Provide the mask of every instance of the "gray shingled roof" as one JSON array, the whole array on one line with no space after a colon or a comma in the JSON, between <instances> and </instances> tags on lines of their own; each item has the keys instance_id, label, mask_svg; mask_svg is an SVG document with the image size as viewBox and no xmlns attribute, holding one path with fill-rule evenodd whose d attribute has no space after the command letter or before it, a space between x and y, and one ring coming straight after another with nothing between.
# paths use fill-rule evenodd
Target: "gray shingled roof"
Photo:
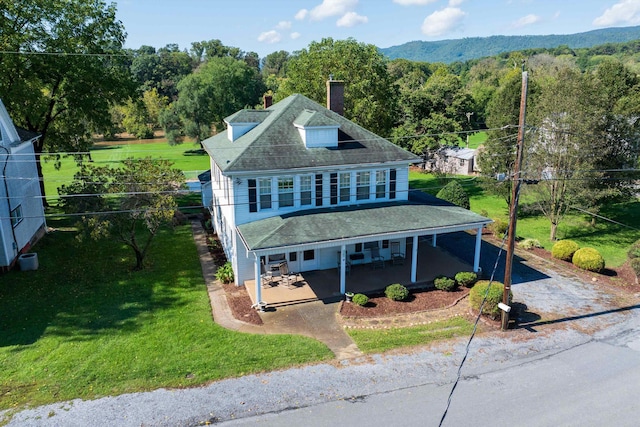
<instances>
[{"instance_id":1,"label":"gray shingled roof","mask_svg":"<svg viewBox=\"0 0 640 427\"><path fill-rule=\"evenodd\" d=\"M296 125L306 127L316 127L329 126L334 127L340 124L319 112L311 110L305 109L300 114L293 123Z\"/></svg>"},{"instance_id":2,"label":"gray shingled roof","mask_svg":"<svg viewBox=\"0 0 640 427\"><path fill-rule=\"evenodd\" d=\"M434 232L442 233L478 227L493 221L473 212L420 192L411 191L409 201L392 202L309 210L278 216L240 225L236 227L249 250L264 250L290 246L320 243L395 233L415 233L427 234Z\"/></svg>"},{"instance_id":3,"label":"gray shingled roof","mask_svg":"<svg viewBox=\"0 0 640 427\"><path fill-rule=\"evenodd\" d=\"M419 157L382 138L300 94L294 94L264 110L269 112L257 126L231 143L225 131L203 141L203 146L224 173L263 171L283 169L289 170L321 167L398 162L415 163L421 161ZM339 143L337 148L306 148L294 122L304 110L315 111L319 118L324 115L322 120L329 119L340 125L339 134Z\"/></svg>"},{"instance_id":4,"label":"gray shingled roof","mask_svg":"<svg viewBox=\"0 0 640 427\"><path fill-rule=\"evenodd\" d=\"M260 123L270 114L268 110L241 110L223 119L229 123Z\"/></svg>"}]
</instances>

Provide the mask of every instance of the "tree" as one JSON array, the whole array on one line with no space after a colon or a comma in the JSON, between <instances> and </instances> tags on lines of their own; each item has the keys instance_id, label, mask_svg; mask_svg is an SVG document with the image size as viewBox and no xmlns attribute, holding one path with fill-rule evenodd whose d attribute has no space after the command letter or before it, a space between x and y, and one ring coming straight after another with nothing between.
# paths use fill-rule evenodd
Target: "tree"
<instances>
[{"instance_id":1,"label":"tree","mask_svg":"<svg viewBox=\"0 0 640 427\"><path fill-rule=\"evenodd\" d=\"M280 50L267 55L267 56L262 59L262 73L264 77L269 77L267 76L273 75L277 77L285 77L287 73L287 65L290 58L290 54L286 51Z\"/></svg>"},{"instance_id":2,"label":"tree","mask_svg":"<svg viewBox=\"0 0 640 427\"><path fill-rule=\"evenodd\" d=\"M462 186L458 181L454 180L450 182L437 193L436 197L444 200L466 209L470 209L470 203L468 195Z\"/></svg>"},{"instance_id":3,"label":"tree","mask_svg":"<svg viewBox=\"0 0 640 427\"><path fill-rule=\"evenodd\" d=\"M184 176L182 172L171 168L172 163L166 160L138 159L130 159L124 160L121 168L99 167L84 163L75 175L73 183L59 187L59 192L64 198L63 206L66 213L82 214L81 220L78 224L80 239L88 237L96 240L111 237L116 238L134 251L136 260L135 270L143 269L145 258L155 236L163 225L170 224L177 208L175 197L176 193L184 184Z\"/></svg>"},{"instance_id":4,"label":"tree","mask_svg":"<svg viewBox=\"0 0 640 427\"><path fill-rule=\"evenodd\" d=\"M393 83L386 67L387 61L374 45L361 43L351 38L335 41L331 38L326 38L319 42L312 42L307 49L296 52L288 63L287 78L279 87L274 99L278 101L294 93L300 93L322 104L326 104L326 82L331 74L337 80L345 80L344 99L344 116L379 135L388 136L395 122L397 99L397 89Z\"/></svg>"},{"instance_id":5,"label":"tree","mask_svg":"<svg viewBox=\"0 0 640 427\"><path fill-rule=\"evenodd\" d=\"M176 100L178 92L177 85L183 78L191 73L194 67L191 58L188 53L181 51L177 44L169 44L164 47L156 51L153 47L143 46L134 53L131 65L131 71L139 86L142 92L156 89L160 97L165 97L171 100Z\"/></svg>"},{"instance_id":6,"label":"tree","mask_svg":"<svg viewBox=\"0 0 640 427\"><path fill-rule=\"evenodd\" d=\"M168 112L164 118L166 123L175 124L176 114L182 124L182 132L187 136L194 138L200 142L212 134L212 125L219 130L223 129L223 118L247 106L252 107L258 103L264 90L264 85L258 71L244 62L230 57L216 57L210 59L199 67L196 71L183 79L178 86L179 92L178 100L174 104L174 114ZM168 133L173 129L166 129Z\"/></svg>"},{"instance_id":7,"label":"tree","mask_svg":"<svg viewBox=\"0 0 640 427\"><path fill-rule=\"evenodd\" d=\"M122 102L132 94L134 89L123 48L125 36L123 25L116 17L115 4L107 6L102 0L70 0L66 1L32 0L28 2L3 1L0 10L0 50L13 53L0 55L0 93L16 125L41 134L41 138L35 143L38 173L42 177L39 153L47 153L87 151L92 143L92 131L111 128L110 106ZM41 182L42 194L45 189Z\"/></svg>"}]
</instances>

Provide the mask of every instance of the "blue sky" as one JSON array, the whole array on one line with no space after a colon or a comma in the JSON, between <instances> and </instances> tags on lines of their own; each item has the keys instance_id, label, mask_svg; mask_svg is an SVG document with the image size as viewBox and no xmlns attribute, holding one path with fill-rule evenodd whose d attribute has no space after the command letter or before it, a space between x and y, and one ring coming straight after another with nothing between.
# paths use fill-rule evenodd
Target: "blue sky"
<instances>
[{"instance_id":1,"label":"blue sky","mask_svg":"<svg viewBox=\"0 0 640 427\"><path fill-rule=\"evenodd\" d=\"M387 47L415 40L430 41L492 35L525 35L568 34L608 27L640 25L640 0L360 0L117 0L118 17L123 23L128 34L126 47L137 48L143 45L162 47L169 43L177 43L181 49L188 49L193 41L219 39L225 45L256 52L262 57L277 50L293 52L325 37L340 39L351 37L361 42Z\"/></svg>"}]
</instances>

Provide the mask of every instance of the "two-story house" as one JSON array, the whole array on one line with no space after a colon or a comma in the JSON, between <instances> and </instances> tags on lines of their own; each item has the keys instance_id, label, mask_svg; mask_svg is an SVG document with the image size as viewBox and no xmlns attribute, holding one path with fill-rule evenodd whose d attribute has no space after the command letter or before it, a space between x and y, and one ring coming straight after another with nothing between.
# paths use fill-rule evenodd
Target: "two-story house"
<instances>
[{"instance_id":1,"label":"two-story house","mask_svg":"<svg viewBox=\"0 0 640 427\"><path fill-rule=\"evenodd\" d=\"M0 170L1 174L0 191L0 269L5 270L11 268L20 255L28 251L33 244L44 235L46 226L33 143L41 136L15 126L4 105L0 99Z\"/></svg>"},{"instance_id":2,"label":"two-story house","mask_svg":"<svg viewBox=\"0 0 640 427\"><path fill-rule=\"evenodd\" d=\"M334 292L345 293L345 260L356 255L359 262L370 262L370 248L376 247L382 255L390 256L389 241L399 242L405 251L407 238L413 238L412 252L407 258L412 262L411 281L416 282L418 236L438 234L471 229L481 230L490 220L467 210L444 203L434 198L410 197L408 176L410 165L420 162L421 158L342 117L344 82L329 80L327 84L327 109L299 93L261 110L244 109L226 118L227 130L204 141L203 146L211 158L212 222L233 267L236 285L241 285L248 280L255 280L257 299L261 300L260 283L261 263L269 264L286 260L291 270L304 271L341 267L341 279ZM481 233L477 232L475 267L478 271Z\"/></svg>"}]
</instances>

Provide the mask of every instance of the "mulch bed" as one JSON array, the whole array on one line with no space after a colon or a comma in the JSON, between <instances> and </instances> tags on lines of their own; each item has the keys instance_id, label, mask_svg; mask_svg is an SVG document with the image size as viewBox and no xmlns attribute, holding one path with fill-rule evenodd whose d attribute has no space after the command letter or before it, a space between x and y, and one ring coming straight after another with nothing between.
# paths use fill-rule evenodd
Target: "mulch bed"
<instances>
[{"instance_id":1,"label":"mulch bed","mask_svg":"<svg viewBox=\"0 0 640 427\"><path fill-rule=\"evenodd\" d=\"M261 318L254 308L251 308L252 302L245 288L236 286L231 283L222 285L226 295L227 301L232 313L235 318L244 322L256 325L262 325L263 323Z\"/></svg>"},{"instance_id":2,"label":"mulch bed","mask_svg":"<svg viewBox=\"0 0 640 427\"><path fill-rule=\"evenodd\" d=\"M468 294L469 289L461 287L451 292L438 290L434 288L422 290L412 290L410 295L406 301L394 301L383 295L370 297L368 304L362 307L352 303L343 303L340 312L341 315L347 317L381 317L399 314L413 313L447 308L453 305L459 300Z\"/></svg>"}]
</instances>

